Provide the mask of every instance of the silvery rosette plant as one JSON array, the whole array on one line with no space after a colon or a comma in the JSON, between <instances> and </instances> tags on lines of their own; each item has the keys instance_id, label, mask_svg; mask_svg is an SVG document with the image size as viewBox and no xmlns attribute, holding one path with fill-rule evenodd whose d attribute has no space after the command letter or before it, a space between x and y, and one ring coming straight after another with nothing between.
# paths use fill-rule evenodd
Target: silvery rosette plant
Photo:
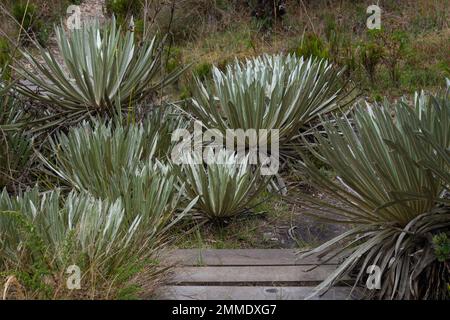
<instances>
[{"instance_id":1,"label":"silvery rosette plant","mask_svg":"<svg viewBox=\"0 0 450 320\"><path fill-rule=\"evenodd\" d=\"M346 99L345 82L342 77L342 70L338 70L328 61L315 58L306 58L293 55L265 55L242 62L236 62L227 66L225 72L213 66L212 75L212 83L202 83L200 79L196 79L196 90L189 106L189 111L209 128L216 128L224 132L228 129L269 129L279 129L280 142L285 143L299 134L299 130L321 114L328 113L346 105L350 100Z\"/></svg>"},{"instance_id":2,"label":"silvery rosette plant","mask_svg":"<svg viewBox=\"0 0 450 320\"><path fill-rule=\"evenodd\" d=\"M0 188L16 183L25 170L32 154L32 138L24 134L22 130L27 121L26 115L22 105L18 99L13 95L10 89L11 85L7 84L2 81L2 71L0 68Z\"/></svg>"},{"instance_id":3,"label":"silvery rosette plant","mask_svg":"<svg viewBox=\"0 0 450 320\"><path fill-rule=\"evenodd\" d=\"M267 183L265 178L260 175L260 170L251 166L248 155L242 156L224 149L215 152L206 152L204 157L197 153L188 153L183 155L181 168L179 176L183 183L185 196L189 201L198 197L198 200L194 207L197 212L212 221L217 221L236 216L243 213L249 209L257 198L265 188Z\"/></svg>"},{"instance_id":4,"label":"silvery rosette plant","mask_svg":"<svg viewBox=\"0 0 450 320\"><path fill-rule=\"evenodd\" d=\"M445 191L449 188L450 108L449 91L436 95L422 93L416 94L413 105L405 101L395 104L359 106L350 116L322 122L324 133L316 132L314 142L305 141L313 155L334 171L336 178L331 178L304 154L300 167L304 177L315 187L335 199L332 203L300 193L301 200L311 214L327 221L349 225L348 231L316 248L307 254L317 253L321 256L332 256L342 253L346 258L338 268L318 287L316 293L329 288L346 274L352 272L356 274L356 284L365 287L366 271L369 266L379 266L381 273L381 290L366 292L370 295L376 294L379 298L402 299L445 299L448 294L447 286L449 271L444 264L437 261L432 242L433 236L440 233L448 233L450 229L450 209Z\"/></svg>"},{"instance_id":5,"label":"silvery rosette plant","mask_svg":"<svg viewBox=\"0 0 450 320\"><path fill-rule=\"evenodd\" d=\"M93 115L111 115L119 111L133 108L135 102L153 95L166 85L177 79L184 69L178 69L168 74L163 75L161 69L161 43L156 37L138 44L135 40L133 32L129 30L125 32L117 26L114 17L111 22L102 27L97 23L86 25L67 33L63 26L55 27L56 39L62 60L60 63L54 53L37 45L43 63L28 52L22 52L31 69L23 64L16 69L28 82L21 82L17 88L21 93L51 106L55 115L46 118L50 123L57 124L64 122L79 121Z\"/></svg>"}]
</instances>

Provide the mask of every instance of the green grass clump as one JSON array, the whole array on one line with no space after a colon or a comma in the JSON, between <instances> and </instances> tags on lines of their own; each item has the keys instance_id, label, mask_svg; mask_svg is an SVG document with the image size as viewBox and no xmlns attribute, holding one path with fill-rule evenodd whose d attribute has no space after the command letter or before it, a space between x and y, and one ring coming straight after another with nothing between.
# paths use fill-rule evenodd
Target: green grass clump
<instances>
[{"instance_id":1,"label":"green grass clump","mask_svg":"<svg viewBox=\"0 0 450 320\"><path fill-rule=\"evenodd\" d=\"M308 34L303 37L299 46L294 51L297 56L302 57L300 56L307 57L311 57L311 56L323 59L329 59L330 57L329 52L327 46L320 37L314 34Z\"/></svg>"},{"instance_id":2,"label":"green grass clump","mask_svg":"<svg viewBox=\"0 0 450 320\"><path fill-rule=\"evenodd\" d=\"M137 17L140 12L142 8L142 4L140 0L106 0L105 5L106 3L106 8L107 12L114 15L117 19L120 24L125 23L127 18L131 18L131 16Z\"/></svg>"}]
</instances>

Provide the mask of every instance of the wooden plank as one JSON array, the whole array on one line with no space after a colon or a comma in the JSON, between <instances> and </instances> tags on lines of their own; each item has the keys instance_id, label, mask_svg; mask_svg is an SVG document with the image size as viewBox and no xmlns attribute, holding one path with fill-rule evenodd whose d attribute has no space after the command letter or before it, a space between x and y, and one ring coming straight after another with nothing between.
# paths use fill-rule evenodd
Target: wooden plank
<instances>
[{"instance_id":1,"label":"wooden plank","mask_svg":"<svg viewBox=\"0 0 450 320\"><path fill-rule=\"evenodd\" d=\"M264 287L256 286L252 287L234 286L166 286L161 288L158 295L158 299L175 300L302 300L308 297L313 291L313 287ZM351 287L336 287L331 289L325 295L312 297L311 300L334 300L357 299L357 294L350 295Z\"/></svg>"},{"instance_id":2,"label":"wooden plank","mask_svg":"<svg viewBox=\"0 0 450 320\"><path fill-rule=\"evenodd\" d=\"M180 249L173 252L169 255L168 260L171 263L176 263L187 266L256 266L297 265L312 265L319 264L322 260L318 259L317 255L299 259L298 250L284 249L196 249ZM339 259L335 258L325 264L331 265L339 263Z\"/></svg>"},{"instance_id":3,"label":"wooden plank","mask_svg":"<svg viewBox=\"0 0 450 320\"><path fill-rule=\"evenodd\" d=\"M310 271L306 271L312 266L225 266L213 267L209 266L203 267L185 267L175 268L173 277L170 284L185 284L206 283L210 284L219 283L282 283L292 282L299 283L319 282L324 280L337 266L325 265Z\"/></svg>"}]
</instances>

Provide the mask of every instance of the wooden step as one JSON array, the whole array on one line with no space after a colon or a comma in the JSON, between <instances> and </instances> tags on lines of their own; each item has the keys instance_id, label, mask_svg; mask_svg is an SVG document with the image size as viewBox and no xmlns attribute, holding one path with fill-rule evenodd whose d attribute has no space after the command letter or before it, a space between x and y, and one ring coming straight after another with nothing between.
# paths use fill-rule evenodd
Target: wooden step
<instances>
[{"instance_id":1,"label":"wooden step","mask_svg":"<svg viewBox=\"0 0 450 320\"><path fill-rule=\"evenodd\" d=\"M300 259L295 250L283 249L239 249L235 250L223 249L219 250L207 249L188 249L184 250L174 250L166 260L175 266L166 286L161 288L158 295L158 299L223 300L257 300L304 299L313 293L314 287L327 278L338 266L340 259L334 258L322 265L323 260L315 256ZM315 296L314 299L354 299L358 293L350 295L351 291L351 282L349 278L344 278L336 286L322 296Z\"/></svg>"},{"instance_id":2,"label":"wooden step","mask_svg":"<svg viewBox=\"0 0 450 320\"><path fill-rule=\"evenodd\" d=\"M194 284L198 283L207 284L219 284L240 283L253 284L264 283L269 284L284 283L306 284L315 285L324 280L330 273L336 269L336 266L328 265L324 265L309 271L312 266L224 266L188 267L176 268L170 284Z\"/></svg>"},{"instance_id":3,"label":"wooden step","mask_svg":"<svg viewBox=\"0 0 450 320\"><path fill-rule=\"evenodd\" d=\"M305 300L313 291L313 287L283 287L241 286L166 286L161 289L159 299L198 300ZM315 296L310 299L315 300L339 300L354 299L357 294L351 295L351 287L336 287L321 296Z\"/></svg>"},{"instance_id":4,"label":"wooden step","mask_svg":"<svg viewBox=\"0 0 450 320\"><path fill-rule=\"evenodd\" d=\"M177 263L186 266L270 266L293 265L318 265L327 259L319 259L317 255L299 259L298 250L284 249L183 249L176 250L170 254L168 260L173 263ZM343 259L334 258L324 264L336 265Z\"/></svg>"}]
</instances>

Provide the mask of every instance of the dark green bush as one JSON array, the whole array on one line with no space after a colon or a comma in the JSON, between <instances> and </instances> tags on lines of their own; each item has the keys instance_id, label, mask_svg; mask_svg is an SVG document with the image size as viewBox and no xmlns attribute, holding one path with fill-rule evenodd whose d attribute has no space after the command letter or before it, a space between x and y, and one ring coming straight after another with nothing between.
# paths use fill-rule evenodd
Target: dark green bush
<instances>
[{"instance_id":1,"label":"dark green bush","mask_svg":"<svg viewBox=\"0 0 450 320\"><path fill-rule=\"evenodd\" d=\"M308 34L303 37L299 46L293 52L298 56L303 56L306 58L312 56L320 58L329 59L330 55L327 47L320 37L314 34Z\"/></svg>"},{"instance_id":2,"label":"dark green bush","mask_svg":"<svg viewBox=\"0 0 450 320\"><path fill-rule=\"evenodd\" d=\"M4 78L9 78L9 68L7 71L6 68L10 61L10 49L9 42L4 38L0 37L0 72L1 78L6 79ZM2 75L1 70L5 70L3 74Z\"/></svg>"},{"instance_id":3,"label":"dark green bush","mask_svg":"<svg viewBox=\"0 0 450 320\"><path fill-rule=\"evenodd\" d=\"M263 30L266 29L272 28L275 22L281 22L282 18L286 13L286 0L249 0L247 2L250 8L252 17L254 18Z\"/></svg>"},{"instance_id":4,"label":"dark green bush","mask_svg":"<svg viewBox=\"0 0 450 320\"><path fill-rule=\"evenodd\" d=\"M5 187L10 187L20 181L23 176L33 151L30 137L24 135L20 129L21 125L25 120L24 113L21 106L18 101L9 96L4 93L0 93L0 190Z\"/></svg>"},{"instance_id":5,"label":"dark green bush","mask_svg":"<svg viewBox=\"0 0 450 320\"><path fill-rule=\"evenodd\" d=\"M210 78L212 67L213 67L211 63L207 62L202 62L195 66L193 73L199 78L202 80L206 80L209 76Z\"/></svg>"},{"instance_id":6,"label":"dark green bush","mask_svg":"<svg viewBox=\"0 0 450 320\"><path fill-rule=\"evenodd\" d=\"M20 40L23 45L28 45L32 42L31 39L38 41L40 45L45 45L48 40L49 36L49 26L47 26L39 16L39 11L36 5L29 3L21 1L22 2L15 3L12 8L12 14L14 18L22 27Z\"/></svg>"},{"instance_id":7,"label":"dark green bush","mask_svg":"<svg viewBox=\"0 0 450 320\"><path fill-rule=\"evenodd\" d=\"M371 83L374 84L376 80L376 70L378 65L382 62L383 56L383 48L375 42L369 41L371 42L366 42L362 43L359 47L359 54L361 66L365 69Z\"/></svg>"},{"instance_id":8,"label":"dark green bush","mask_svg":"<svg viewBox=\"0 0 450 320\"><path fill-rule=\"evenodd\" d=\"M124 23L130 16L134 16L134 18L138 17L142 7L141 0L106 0L106 9L109 14L114 14L120 24Z\"/></svg>"},{"instance_id":9,"label":"dark green bush","mask_svg":"<svg viewBox=\"0 0 450 320\"><path fill-rule=\"evenodd\" d=\"M326 39L327 39L330 50L331 56L335 58L339 55L341 48L344 45L349 43L343 43L343 33L340 29L338 25L334 16L330 14L326 14L324 20L325 18L325 24L324 31Z\"/></svg>"},{"instance_id":10,"label":"dark green bush","mask_svg":"<svg viewBox=\"0 0 450 320\"><path fill-rule=\"evenodd\" d=\"M167 48L166 49L164 54L166 61L166 71L170 73L171 72L182 66L183 62L182 61L182 56L181 49L177 47L173 47Z\"/></svg>"},{"instance_id":11,"label":"dark green bush","mask_svg":"<svg viewBox=\"0 0 450 320\"><path fill-rule=\"evenodd\" d=\"M450 238L445 233L441 233L436 235L433 237L433 243L435 247L435 254L439 262L444 262L450 259Z\"/></svg>"}]
</instances>

